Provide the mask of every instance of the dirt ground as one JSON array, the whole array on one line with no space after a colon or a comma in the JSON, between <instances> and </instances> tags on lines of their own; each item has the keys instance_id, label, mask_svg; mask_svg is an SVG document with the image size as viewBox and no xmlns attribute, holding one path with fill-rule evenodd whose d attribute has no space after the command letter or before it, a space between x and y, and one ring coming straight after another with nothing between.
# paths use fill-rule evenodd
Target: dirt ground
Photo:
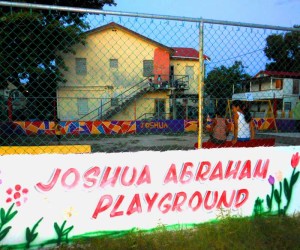
<instances>
[{"instance_id":1,"label":"dirt ground","mask_svg":"<svg viewBox=\"0 0 300 250\"><path fill-rule=\"evenodd\" d=\"M147 151L152 150L156 151L179 150L194 150L194 144L198 141L197 132L189 132L191 133L165 135L161 134L155 134L135 135L137 134L127 135L104 136L94 135L82 135L62 136L60 143L55 136L36 135L34 136L19 136L14 138L10 138L4 142L3 140L1 145L12 146L29 146L64 145L91 145L92 152L126 152ZM275 137L276 141L276 146L283 146L300 145L300 133L257 133L256 138L266 138ZM208 136L204 134L202 141L208 141ZM227 140L230 140L230 134Z\"/></svg>"}]
</instances>

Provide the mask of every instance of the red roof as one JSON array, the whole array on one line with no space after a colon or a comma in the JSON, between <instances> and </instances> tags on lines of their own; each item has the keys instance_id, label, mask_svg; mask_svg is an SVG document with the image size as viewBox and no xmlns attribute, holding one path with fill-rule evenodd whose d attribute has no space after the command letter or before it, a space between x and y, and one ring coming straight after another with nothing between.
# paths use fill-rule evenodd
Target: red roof
<instances>
[{"instance_id":1,"label":"red roof","mask_svg":"<svg viewBox=\"0 0 300 250\"><path fill-rule=\"evenodd\" d=\"M276 71L261 71L257 73L254 77L254 78L261 77L271 76L280 77L289 77L291 78L296 77L300 77L300 72L292 72Z\"/></svg>"},{"instance_id":2,"label":"red roof","mask_svg":"<svg viewBox=\"0 0 300 250\"><path fill-rule=\"evenodd\" d=\"M172 58L176 58L193 59L199 59L199 52L195 49L191 48L173 47L172 48L174 51L174 55L173 53ZM204 60L210 60L210 58L208 56L204 55L203 56Z\"/></svg>"}]
</instances>

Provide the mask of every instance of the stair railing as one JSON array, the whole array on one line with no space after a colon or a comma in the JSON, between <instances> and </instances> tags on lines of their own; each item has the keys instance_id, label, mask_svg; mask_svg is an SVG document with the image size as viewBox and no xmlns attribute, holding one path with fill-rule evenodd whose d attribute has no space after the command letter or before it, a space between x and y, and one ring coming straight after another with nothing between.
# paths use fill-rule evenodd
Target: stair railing
<instances>
[{"instance_id":1,"label":"stair railing","mask_svg":"<svg viewBox=\"0 0 300 250\"><path fill-rule=\"evenodd\" d=\"M79 121L100 109L103 110L101 111L105 110L105 113L101 113L99 116L98 112L96 113L98 114L90 119L92 120L96 119L94 118L102 119L102 115L103 117L110 109L116 107L112 105L112 99L121 100L121 102L117 104L120 105L122 105L122 103L129 99L139 92L140 91L146 88L149 88L149 80L150 79L146 78L141 81L127 89L118 95L113 98L109 98L109 100L105 102L100 104L100 106L94 109L88 113L83 116L79 119L76 121Z\"/></svg>"}]
</instances>

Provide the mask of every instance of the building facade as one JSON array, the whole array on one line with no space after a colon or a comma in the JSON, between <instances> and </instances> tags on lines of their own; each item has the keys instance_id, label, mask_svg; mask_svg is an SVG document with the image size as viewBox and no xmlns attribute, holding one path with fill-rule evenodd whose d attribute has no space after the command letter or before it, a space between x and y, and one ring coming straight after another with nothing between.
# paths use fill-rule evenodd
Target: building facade
<instances>
[{"instance_id":1,"label":"building facade","mask_svg":"<svg viewBox=\"0 0 300 250\"><path fill-rule=\"evenodd\" d=\"M82 121L107 119L112 120L128 120L145 119L153 117L167 119L174 117L174 109L177 96L198 94L199 72L199 52L193 48L168 47L116 23L109 23L86 33L86 44L76 45L73 49L75 54L61 54L68 69L63 73L67 83L60 84L57 93L57 103L58 117L62 120L82 120ZM207 59L206 55L203 59Z\"/></svg>"},{"instance_id":2,"label":"building facade","mask_svg":"<svg viewBox=\"0 0 300 250\"><path fill-rule=\"evenodd\" d=\"M283 118L293 118L292 116L293 110L296 106L299 101L300 95L300 72L290 72L268 71L260 71L249 81L243 84L243 91L240 93L234 93L231 99L236 99L253 101L253 104L251 106L251 110L255 113L255 117L264 116L267 109L268 102L263 102L268 100L272 103L272 107L277 110L275 110L278 117Z\"/></svg>"}]
</instances>

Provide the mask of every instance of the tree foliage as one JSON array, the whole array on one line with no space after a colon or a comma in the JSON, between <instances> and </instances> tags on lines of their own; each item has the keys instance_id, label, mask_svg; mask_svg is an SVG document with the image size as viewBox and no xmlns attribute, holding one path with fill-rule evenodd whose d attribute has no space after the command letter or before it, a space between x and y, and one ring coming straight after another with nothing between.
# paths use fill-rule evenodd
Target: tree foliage
<instances>
[{"instance_id":1,"label":"tree foliage","mask_svg":"<svg viewBox=\"0 0 300 250\"><path fill-rule=\"evenodd\" d=\"M90 27L86 21L86 13L75 13L63 11L2 7L0 10L0 84L4 88L8 81L17 86L23 86L25 81L31 98L36 102L35 108L39 104L41 108L37 110L37 114L43 114L46 106L51 107L56 94L56 89L59 83L65 81L61 70L66 68L61 54L70 52L75 53L72 49L73 45L80 43L84 44L85 39L84 32ZM74 0L28 0L25 2L30 3L89 8L100 9L106 4L111 5L115 5L114 0Z\"/></svg>"},{"instance_id":2,"label":"tree foliage","mask_svg":"<svg viewBox=\"0 0 300 250\"><path fill-rule=\"evenodd\" d=\"M266 40L267 44L264 50L266 56L271 62L266 65L266 70L276 71L299 72L300 70L300 29L297 31L287 32L283 34L276 34L268 36ZM293 26L296 28L300 28L300 26Z\"/></svg>"},{"instance_id":3,"label":"tree foliage","mask_svg":"<svg viewBox=\"0 0 300 250\"><path fill-rule=\"evenodd\" d=\"M229 67L223 65L219 67L215 68L209 72L205 80L205 88L204 90L205 94L213 98L220 98L231 99L234 87L236 93L238 91L242 88L242 82L244 82L248 79L250 79L250 75L244 73L244 67L241 61L235 61L233 65Z\"/></svg>"}]
</instances>

